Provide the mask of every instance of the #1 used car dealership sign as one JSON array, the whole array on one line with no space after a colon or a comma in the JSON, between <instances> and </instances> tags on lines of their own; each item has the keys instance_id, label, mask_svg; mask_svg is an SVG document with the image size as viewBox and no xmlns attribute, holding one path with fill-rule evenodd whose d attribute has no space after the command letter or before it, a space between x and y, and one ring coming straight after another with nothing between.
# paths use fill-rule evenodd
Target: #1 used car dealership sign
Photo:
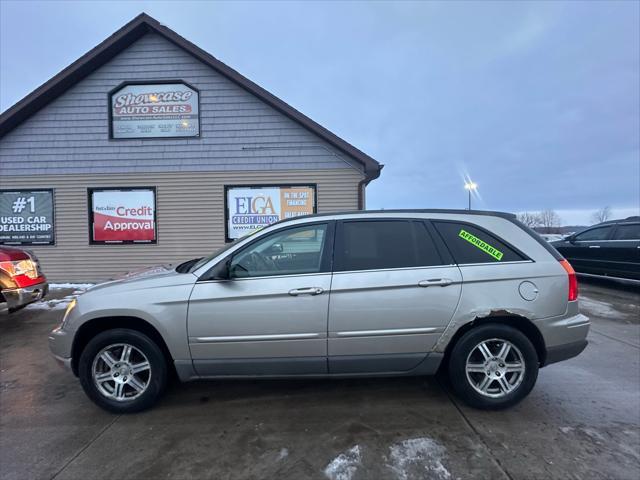
<instances>
[{"instance_id":1,"label":"#1 used car dealership sign","mask_svg":"<svg viewBox=\"0 0 640 480\"><path fill-rule=\"evenodd\" d=\"M91 226L90 224L91 243L156 243L155 189L151 187L143 187L132 189L90 189Z\"/></svg>"},{"instance_id":2,"label":"#1 used car dealership sign","mask_svg":"<svg viewBox=\"0 0 640 480\"><path fill-rule=\"evenodd\" d=\"M197 90L181 82L173 83L132 83L119 87L110 94L111 137L115 139L140 138L193 137L199 136L199 96Z\"/></svg>"},{"instance_id":3,"label":"#1 used car dealership sign","mask_svg":"<svg viewBox=\"0 0 640 480\"><path fill-rule=\"evenodd\" d=\"M0 244L29 245L51 245L55 244L54 223L53 190L47 189L40 190L0 190Z\"/></svg>"}]
</instances>

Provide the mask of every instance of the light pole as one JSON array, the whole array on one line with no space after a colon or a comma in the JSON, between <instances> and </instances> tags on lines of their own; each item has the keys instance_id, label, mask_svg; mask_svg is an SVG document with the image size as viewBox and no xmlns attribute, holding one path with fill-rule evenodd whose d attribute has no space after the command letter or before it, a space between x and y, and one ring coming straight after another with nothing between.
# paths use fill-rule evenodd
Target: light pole
<instances>
[{"instance_id":1,"label":"light pole","mask_svg":"<svg viewBox=\"0 0 640 480\"><path fill-rule=\"evenodd\" d=\"M478 186L477 184L469 180L469 181L465 182L464 187L468 192L468 209L471 210L471 197L472 191L476 190Z\"/></svg>"}]
</instances>

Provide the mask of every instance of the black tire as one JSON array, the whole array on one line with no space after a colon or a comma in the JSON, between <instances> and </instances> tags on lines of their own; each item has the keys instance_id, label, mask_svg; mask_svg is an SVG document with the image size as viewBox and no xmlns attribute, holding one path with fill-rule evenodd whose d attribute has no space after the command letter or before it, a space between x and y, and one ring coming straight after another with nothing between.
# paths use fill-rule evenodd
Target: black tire
<instances>
[{"instance_id":1,"label":"black tire","mask_svg":"<svg viewBox=\"0 0 640 480\"><path fill-rule=\"evenodd\" d=\"M503 409L515 405L527 396L535 385L538 376L539 362L535 348L529 339L520 331L512 327L501 324L486 324L472 329L464 334L455 344L450 355L448 369L450 383L457 396L470 406L481 409ZM523 360L525 369L519 384L511 391L498 398L493 398L476 390L467 375L466 364L471 352L482 342L494 339L506 340L516 347ZM470 377L480 380L484 378L484 373L473 374ZM494 389L501 387L492 383ZM510 372L510 379L516 379ZM500 345L497 341L494 345Z\"/></svg>"},{"instance_id":2,"label":"black tire","mask_svg":"<svg viewBox=\"0 0 640 480\"><path fill-rule=\"evenodd\" d=\"M167 362L163 353L157 344L144 334L135 330L117 328L100 333L90 340L82 352L79 361L79 376L81 384L85 392L92 401L105 410L116 413L133 413L147 409L154 405L164 391L167 381ZM125 399L119 401L108 397L99 390L92 373L94 360L99 353L109 345L128 344L139 350L147 359L150 367L147 379L146 389L138 396L129 400ZM136 394L132 387L127 387L130 394Z\"/></svg>"}]
</instances>

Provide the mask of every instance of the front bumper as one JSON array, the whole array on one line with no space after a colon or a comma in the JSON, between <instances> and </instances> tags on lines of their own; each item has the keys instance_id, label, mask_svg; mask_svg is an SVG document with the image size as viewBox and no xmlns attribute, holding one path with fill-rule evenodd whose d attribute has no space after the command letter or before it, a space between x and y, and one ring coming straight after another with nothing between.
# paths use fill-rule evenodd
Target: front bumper
<instances>
[{"instance_id":1,"label":"front bumper","mask_svg":"<svg viewBox=\"0 0 640 480\"><path fill-rule=\"evenodd\" d=\"M44 298L48 292L48 285L47 281L42 283L27 287L11 289L6 289L2 290L2 294L7 302L8 306L9 312L13 312L33 302Z\"/></svg>"}]
</instances>

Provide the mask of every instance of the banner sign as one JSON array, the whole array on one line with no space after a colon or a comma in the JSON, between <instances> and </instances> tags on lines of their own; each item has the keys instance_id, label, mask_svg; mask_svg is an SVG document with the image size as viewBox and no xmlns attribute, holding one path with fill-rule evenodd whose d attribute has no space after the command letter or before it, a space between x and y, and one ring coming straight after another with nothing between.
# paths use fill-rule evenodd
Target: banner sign
<instances>
[{"instance_id":1,"label":"banner sign","mask_svg":"<svg viewBox=\"0 0 640 480\"><path fill-rule=\"evenodd\" d=\"M0 244L27 245L55 245L54 224L54 211L53 190L48 189L40 190L0 190Z\"/></svg>"},{"instance_id":2,"label":"banner sign","mask_svg":"<svg viewBox=\"0 0 640 480\"><path fill-rule=\"evenodd\" d=\"M110 94L110 119L111 137L115 139L138 138L197 137L199 133L199 94L197 90L183 83L139 84L132 83L123 86Z\"/></svg>"},{"instance_id":3,"label":"banner sign","mask_svg":"<svg viewBox=\"0 0 640 480\"><path fill-rule=\"evenodd\" d=\"M227 186L225 194L226 228L226 240L230 241L252 233L277 221L303 215L316 213L316 185L301 185L279 186Z\"/></svg>"},{"instance_id":4,"label":"banner sign","mask_svg":"<svg viewBox=\"0 0 640 480\"><path fill-rule=\"evenodd\" d=\"M140 188L124 189L111 188L107 189L89 189L90 217L90 243L94 244L121 243L156 243L155 187L141 187Z\"/></svg>"}]
</instances>

